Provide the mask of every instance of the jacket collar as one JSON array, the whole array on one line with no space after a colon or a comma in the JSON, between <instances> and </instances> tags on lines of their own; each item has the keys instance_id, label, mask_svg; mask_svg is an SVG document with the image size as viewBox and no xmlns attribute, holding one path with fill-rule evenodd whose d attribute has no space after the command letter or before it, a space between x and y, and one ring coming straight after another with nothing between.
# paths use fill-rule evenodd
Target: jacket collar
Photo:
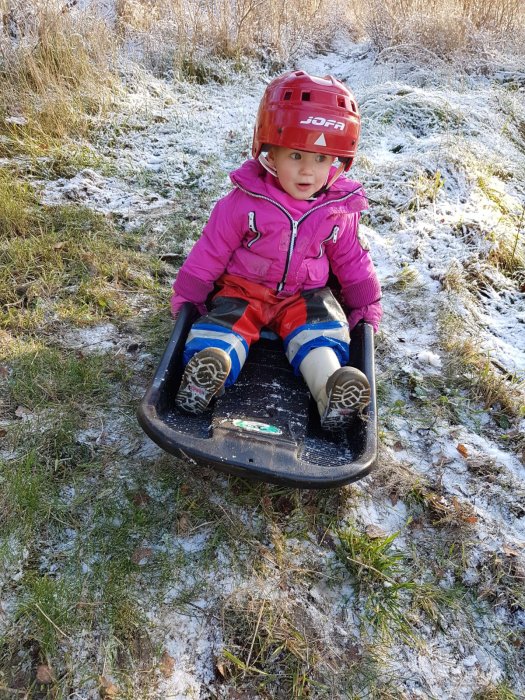
<instances>
[{"instance_id":1,"label":"jacket collar","mask_svg":"<svg viewBox=\"0 0 525 700\"><path fill-rule=\"evenodd\" d=\"M265 170L258 160L249 158L241 167L230 174L230 178L233 184L243 190L268 197L280 204L290 211L297 211L303 213L314 206L339 200L347 194L355 192L352 203L352 210L357 211L368 208L365 194L361 184L342 175L338 178L327 191L314 200L300 201L290 196L282 189L277 179ZM329 179L335 174L336 168L332 167L330 172Z\"/></svg>"}]
</instances>

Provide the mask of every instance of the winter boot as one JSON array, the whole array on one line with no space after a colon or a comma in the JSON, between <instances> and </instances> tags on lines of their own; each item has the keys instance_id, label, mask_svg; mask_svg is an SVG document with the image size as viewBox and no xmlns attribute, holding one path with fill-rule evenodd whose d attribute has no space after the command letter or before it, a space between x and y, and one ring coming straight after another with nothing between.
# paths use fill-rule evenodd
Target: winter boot
<instances>
[{"instance_id":1,"label":"winter boot","mask_svg":"<svg viewBox=\"0 0 525 700\"><path fill-rule=\"evenodd\" d=\"M328 380L326 387L326 393L327 401L326 406L321 416L321 424L323 429L333 432L345 430L356 415L370 404L370 387L367 377L359 370L353 367L345 366L337 370Z\"/></svg>"},{"instance_id":2,"label":"winter boot","mask_svg":"<svg viewBox=\"0 0 525 700\"><path fill-rule=\"evenodd\" d=\"M222 390L231 368L231 361L229 355L224 351L218 348L210 347L197 352L190 360L185 369L175 401L176 406L187 413L198 414L202 413Z\"/></svg>"},{"instance_id":3,"label":"winter boot","mask_svg":"<svg viewBox=\"0 0 525 700\"><path fill-rule=\"evenodd\" d=\"M317 404L323 429L332 432L340 431L347 428L357 413L361 411L370 403L370 387L366 376L356 368L347 366L341 367L338 357L332 348L326 347L312 349L301 362L300 370Z\"/></svg>"}]
</instances>

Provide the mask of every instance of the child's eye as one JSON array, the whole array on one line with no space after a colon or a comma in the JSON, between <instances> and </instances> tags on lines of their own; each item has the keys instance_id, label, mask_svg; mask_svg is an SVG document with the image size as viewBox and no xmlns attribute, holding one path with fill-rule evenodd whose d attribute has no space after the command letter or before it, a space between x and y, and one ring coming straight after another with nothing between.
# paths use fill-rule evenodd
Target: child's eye
<instances>
[{"instance_id":1,"label":"child's eye","mask_svg":"<svg viewBox=\"0 0 525 700\"><path fill-rule=\"evenodd\" d=\"M295 160L300 160L301 158L301 154L297 152L292 152L290 155L291 158Z\"/></svg>"},{"instance_id":2,"label":"child's eye","mask_svg":"<svg viewBox=\"0 0 525 700\"><path fill-rule=\"evenodd\" d=\"M326 155L321 154L317 154L319 155L316 155L316 162L322 163L326 161Z\"/></svg>"}]
</instances>

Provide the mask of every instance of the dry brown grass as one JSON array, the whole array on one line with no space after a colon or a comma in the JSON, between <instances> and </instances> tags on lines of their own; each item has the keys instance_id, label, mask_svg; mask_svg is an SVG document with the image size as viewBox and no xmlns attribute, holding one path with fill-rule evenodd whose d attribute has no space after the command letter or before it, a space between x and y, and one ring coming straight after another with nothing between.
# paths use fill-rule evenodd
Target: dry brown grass
<instances>
[{"instance_id":1,"label":"dry brown grass","mask_svg":"<svg viewBox=\"0 0 525 700\"><path fill-rule=\"evenodd\" d=\"M0 0L0 13L3 21L0 27L0 83L0 156L12 156L15 152L45 154L54 139L86 133L92 124L93 116L99 114L110 98L112 83L111 61L114 49L114 41L110 30L103 21L87 14L74 15L56 3L42 1L31 3L20 0Z\"/></svg>"},{"instance_id":2,"label":"dry brown grass","mask_svg":"<svg viewBox=\"0 0 525 700\"><path fill-rule=\"evenodd\" d=\"M160 71L172 70L205 79L200 73L203 61L211 55L237 59L246 56L253 56L278 62L290 60L300 50L328 45L337 27L349 22L349 10L344 0L287 0L203 0L199 2L192 0L117 0L117 26L121 36L141 46L150 65Z\"/></svg>"},{"instance_id":3,"label":"dry brown grass","mask_svg":"<svg viewBox=\"0 0 525 700\"><path fill-rule=\"evenodd\" d=\"M361 26L380 50L403 46L412 46L442 57L478 50L484 51L491 38L506 36L506 42L522 32L525 9L521 0L371 0L358 4L358 15Z\"/></svg>"}]
</instances>

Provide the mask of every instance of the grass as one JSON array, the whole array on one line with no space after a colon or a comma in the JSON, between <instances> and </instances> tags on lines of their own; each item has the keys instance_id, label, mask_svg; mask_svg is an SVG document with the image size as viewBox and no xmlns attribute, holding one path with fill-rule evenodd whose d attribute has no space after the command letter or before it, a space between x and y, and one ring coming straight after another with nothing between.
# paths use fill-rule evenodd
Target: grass
<instances>
[{"instance_id":1,"label":"grass","mask_svg":"<svg viewBox=\"0 0 525 700\"><path fill-rule=\"evenodd\" d=\"M446 367L447 383L467 390L472 400L480 403L487 409L491 409L493 417L502 421L502 427L509 427L509 422L523 415L520 393L520 380L516 377L510 377L502 374L491 360L490 356L479 349L479 343L475 342L466 329L464 320L456 313L443 311L440 316L439 323L441 342L444 349L448 354Z\"/></svg>"},{"instance_id":2,"label":"grass","mask_svg":"<svg viewBox=\"0 0 525 700\"><path fill-rule=\"evenodd\" d=\"M322 640L305 617L305 611L298 606L274 599L260 598L248 593L245 597L227 602L223 612L223 631L225 642L220 669L225 678L239 687L257 687L259 692L266 692L272 696L277 691L279 696L291 698L306 698L316 691L320 692L329 690L328 679L331 665L321 652Z\"/></svg>"},{"instance_id":3,"label":"grass","mask_svg":"<svg viewBox=\"0 0 525 700\"><path fill-rule=\"evenodd\" d=\"M394 635L407 640L413 638L413 631L405 613L407 599L406 594L416 589L416 583L406 578L409 573L406 567L406 556L399 550L395 550L393 543L398 536L398 532L386 537L372 538L353 527L338 531L339 544L336 549L337 556L355 580L357 592L364 604L362 620L363 628L362 632L365 636L369 634L371 628L380 640L392 640Z\"/></svg>"},{"instance_id":4,"label":"grass","mask_svg":"<svg viewBox=\"0 0 525 700\"><path fill-rule=\"evenodd\" d=\"M517 389L519 380L509 381L497 372L489 356L480 352L473 341L469 339L450 339L444 342L445 349L450 353L450 362L448 370L452 376L456 378L460 385L470 390L472 397L475 401L481 401L485 407L493 409L493 415L500 416L503 427L508 427L509 421L504 419L505 414L510 419L522 416L522 407Z\"/></svg>"},{"instance_id":5,"label":"grass","mask_svg":"<svg viewBox=\"0 0 525 700\"><path fill-rule=\"evenodd\" d=\"M451 0L433 0L426 2L419 0L409 0L405 2L398 0L388 0L383 3L374 2L358 5L358 17L375 46L381 51L410 48L412 55L419 54L422 61L431 61L434 65L437 60L450 61L455 57L469 53L474 57L481 55L484 44L505 36L519 36L520 26L523 19L523 8L518 0L496 0L489 4L470 1L456 3Z\"/></svg>"},{"instance_id":6,"label":"grass","mask_svg":"<svg viewBox=\"0 0 525 700\"><path fill-rule=\"evenodd\" d=\"M158 652L142 602L145 587L153 587L160 603L167 585L174 586L174 577L188 575L195 565L193 560L160 536L169 531L176 510L166 501L149 496L137 472L137 482L125 489L119 482L118 473L108 476L114 457L107 449L88 459L86 454L53 460L52 451L41 444L39 454L34 449L23 458L11 460L3 471L4 484L9 488L3 495L1 512L2 540L10 532L11 546L25 547L27 552L22 568L23 574L14 585L17 602L10 625L0 639L0 670L7 684L28 688L33 681L37 663L46 663L53 669L58 679L54 691L59 693L67 687L67 678L83 674L75 666L73 648L90 644L84 634L97 631L97 645L104 654L104 673L114 678L124 697L136 698L142 687L147 698L148 679L155 669ZM141 547L144 551L144 563L135 555ZM29 648L33 659L30 669L26 666ZM130 474L126 471L126 484L130 485ZM39 431L31 438L37 441ZM10 566L16 571L16 560ZM52 442L47 434L46 443Z\"/></svg>"},{"instance_id":7,"label":"grass","mask_svg":"<svg viewBox=\"0 0 525 700\"><path fill-rule=\"evenodd\" d=\"M161 263L138 252L136 241L131 237L120 234L109 220L99 214L78 206L38 207L31 189L5 171L0 176L0 235L3 240L0 256L0 306L3 311L2 328L12 331L32 331L46 323L65 321L89 324L106 317L124 317L134 313L129 301L129 294L156 290L156 281L163 273Z\"/></svg>"},{"instance_id":8,"label":"grass","mask_svg":"<svg viewBox=\"0 0 525 700\"><path fill-rule=\"evenodd\" d=\"M525 569L516 554L503 552L495 553L484 562L481 573L481 582L479 586L479 594L482 599L488 600L497 606L504 606L513 613L525 609L525 594L523 588L523 582L525 578Z\"/></svg>"},{"instance_id":9,"label":"grass","mask_svg":"<svg viewBox=\"0 0 525 700\"><path fill-rule=\"evenodd\" d=\"M407 205L408 211L416 212L426 205L435 203L440 191L444 186L445 182L442 175L438 169L434 172L419 172L414 181L410 184L413 190L413 194Z\"/></svg>"},{"instance_id":10,"label":"grass","mask_svg":"<svg viewBox=\"0 0 525 700\"><path fill-rule=\"evenodd\" d=\"M406 263L403 263L397 279L392 284L392 288L398 291L406 291L412 288L417 288L421 286L419 273L416 268Z\"/></svg>"},{"instance_id":11,"label":"grass","mask_svg":"<svg viewBox=\"0 0 525 700\"><path fill-rule=\"evenodd\" d=\"M33 412L59 404L64 409L68 404L72 408L89 401L91 406L102 406L110 403L113 383L125 381L129 372L124 363L112 356L72 354L67 351L46 346L43 342L28 343L19 353L11 355L10 362L11 371L8 382L8 400L12 408L21 405Z\"/></svg>"},{"instance_id":12,"label":"grass","mask_svg":"<svg viewBox=\"0 0 525 700\"><path fill-rule=\"evenodd\" d=\"M466 545L473 515L463 502L447 499L416 473L396 475L391 497L407 498L409 508L455 540L455 551L444 550L427 564L415 547L408 552L396 534L375 539L345 523L363 493L353 488L318 493L302 492L221 477L149 451L135 432L132 410L141 387L169 333L167 269L154 258L165 252L183 257L217 188L201 189L203 170L215 169L222 180L217 161L198 162L179 189L180 206L164 238L144 229L128 235L110 220L81 207L44 207L25 178L70 176L85 166L111 173L112 164L82 141L98 124L112 98L111 48L101 33L99 47L94 46L87 21L67 47L68 25L55 16L57 32L47 23L33 40L32 56L13 53L0 111L0 156L17 157L16 165L0 167L0 215L1 395L0 551L7 575L2 580L5 601L0 647L0 691L20 696L64 700L74 692L110 697L112 682L121 697L136 700L156 694L164 615L191 613L201 617L204 634L222 624L224 652L205 667L216 671L218 692L275 698L370 697L379 700L409 698L399 687L405 680L388 671L388 644L407 640L415 647L419 621L440 635L453 617L463 591L438 586L439 568L453 567L459 577L461 547ZM293 51L294 33L283 29L316 17L316 4L288 4L279 17L265 11L262 28L256 23L260 6L246 5L247 17L225 18L200 35L225 55L234 55L247 36L253 42L253 27L277 33L281 46L265 42L269 56ZM462 390L446 393L448 379L405 378L410 398L393 407L393 417L411 417L412 401L425 420L437 407L442 418L463 416L479 371L473 366ZM61 332L109 321L117 329L132 328L141 334L148 352L136 362L125 355L95 354L66 347ZM485 563L482 596L497 606L520 607L520 571L510 554ZM511 274L519 274L522 221L510 208L505 214L509 239L491 262ZM443 195L443 176L437 171L425 172L413 179L413 215ZM217 77L195 50L177 64L171 33L165 32L170 71L179 69L198 83ZM443 132L460 126L459 118L429 105L427 128ZM143 6L143 21L162 33L169 19L161 4ZM131 17L119 17L122 36L145 42L144 26ZM402 266L396 288L406 292L417 286L416 266ZM504 684L483 690L488 699L510 700L512 691ZM36 682L37 664L49 664L55 680L46 687ZM165 195L163 181L150 173L136 173L143 183ZM222 38L231 21L240 31L226 44L214 44L209 37ZM410 129L415 138L423 134L414 108ZM330 589L325 600L314 602L314 585ZM331 628L330 595L339 602ZM484 476L491 465L466 465ZM338 614L347 635L337 636ZM354 586L345 605L340 598ZM361 638L352 621L361 622Z\"/></svg>"},{"instance_id":13,"label":"grass","mask_svg":"<svg viewBox=\"0 0 525 700\"><path fill-rule=\"evenodd\" d=\"M513 692L513 691L506 682L495 684L491 684L481 690L475 692L473 696L473 700L519 700L518 695Z\"/></svg>"},{"instance_id":14,"label":"grass","mask_svg":"<svg viewBox=\"0 0 525 700\"><path fill-rule=\"evenodd\" d=\"M491 244L488 260L492 265L514 280L522 287L525 282L525 207L519 202L508 196L499 188L493 185L490 179L480 176L477 180L477 185L492 205L498 214L499 218L496 225L488 233L486 237Z\"/></svg>"},{"instance_id":15,"label":"grass","mask_svg":"<svg viewBox=\"0 0 525 700\"><path fill-rule=\"evenodd\" d=\"M0 157L26 156L32 160L48 156L49 150L53 151L63 139L87 135L93 128L98 117L111 102L112 94L116 87L111 64L114 50L114 43L106 24L88 15L77 17L49 4L42 4L32 16L32 23L25 26L22 17L17 18L16 11L9 13L13 22L22 21L16 30L24 34L25 42L19 42L8 36L4 36L0 58L0 78L3 86L0 103Z\"/></svg>"}]
</instances>

